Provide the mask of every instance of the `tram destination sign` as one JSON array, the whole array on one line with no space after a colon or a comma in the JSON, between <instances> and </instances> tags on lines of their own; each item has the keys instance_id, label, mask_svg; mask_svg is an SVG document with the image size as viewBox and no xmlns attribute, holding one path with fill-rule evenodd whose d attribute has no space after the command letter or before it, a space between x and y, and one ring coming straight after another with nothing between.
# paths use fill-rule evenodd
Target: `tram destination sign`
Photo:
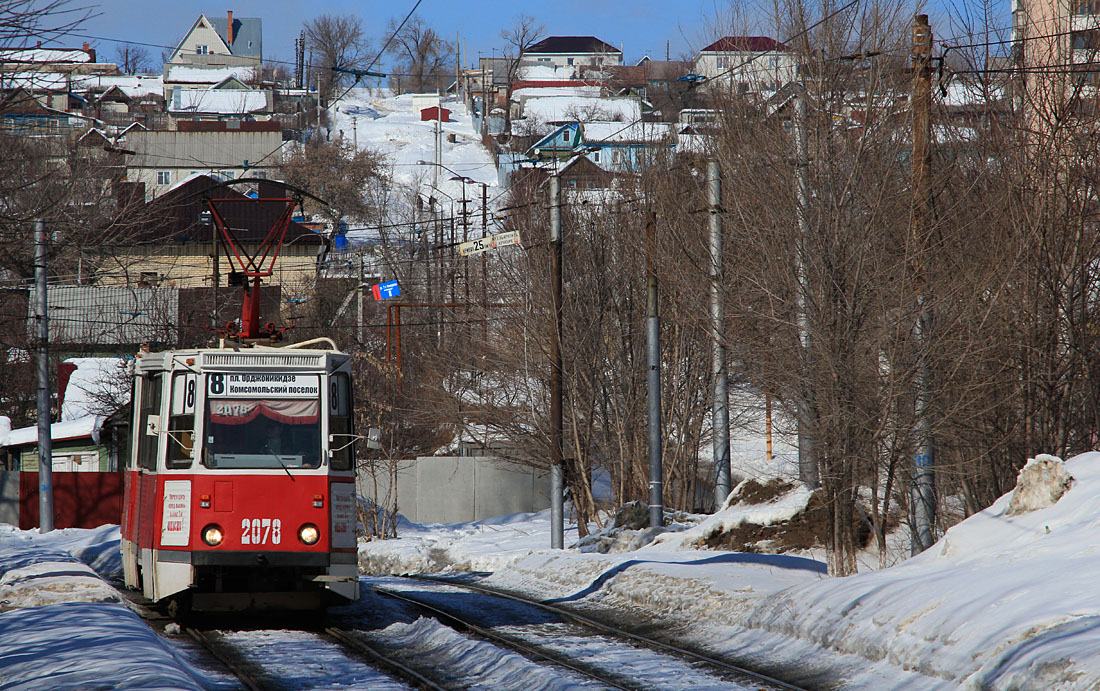
<instances>
[{"instance_id":1,"label":"tram destination sign","mask_svg":"<svg viewBox=\"0 0 1100 691\"><path fill-rule=\"evenodd\" d=\"M210 373L207 377L207 397L226 398L301 398L318 399L320 395L320 383L318 375L263 373Z\"/></svg>"}]
</instances>

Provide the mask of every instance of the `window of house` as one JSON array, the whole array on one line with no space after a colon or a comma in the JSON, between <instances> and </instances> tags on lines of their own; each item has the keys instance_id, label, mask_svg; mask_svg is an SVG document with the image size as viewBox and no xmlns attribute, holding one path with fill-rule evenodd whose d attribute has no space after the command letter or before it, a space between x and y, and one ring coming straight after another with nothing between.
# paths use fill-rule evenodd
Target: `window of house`
<instances>
[{"instance_id":1,"label":"window of house","mask_svg":"<svg viewBox=\"0 0 1100 691\"><path fill-rule=\"evenodd\" d=\"M563 131L563 141L567 143L570 141L571 135L571 130L567 129Z\"/></svg>"},{"instance_id":2,"label":"window of house","mask_svg":"<svg viewBox=\"0 0 1100 691\"><path fill-rule=\"evenodd\" d=\"M253 177L260 179L267 179L267 171L254 171L252 174Z\"/></svg>"},{"instance_id":3,"label":"window of house","mask_svg":"<svg viewBox=\"0 0 1100 691\"><path fill-rule=\"evenodd\" d=\"M574 64L574 58L568 58L567 61L567 65L569 66L573 66Z\"/></svg>"},{"instance_id":4,"label":"window of house","mask_svg":"<svg viewBox=\"0 0 1100 691\"><path fill-rule=\"evenodd\" d=\"M208 45L196 45L195 50L196 55L204 55L208 54L209 50Z\"/></svg>"},{"instance_id":5,"label":"window of house","mask_svg":"<svg viewBox=\"0 0 1100 691\"><path fill-rule=\"evenodd\" d=\"M1078 50L1095 50L1100 49L1100 30L1094 30L1076 31L1072 33L1072 41L1073 49Z\"/></svg>"},{"instance_id":6,"label":"window of house","mask_svg":"<svg viewBox=\"0 0 1100 691\"><path fill-rule=\"evenodd\" d=\"M550 58L538 58L537 61L540 62L549 62L551 61Z\"/></svg>"},{"instance_id":7,"label":"window of house","mask_svg":"<svg viewBox=\"0 0 1100 691\"><path fill-rule=\"evenodd\" d=\"M597 151L594 152L593 156L593 160L596 164L600 162L600 158L601 152L597 150Z\"/></svg>"},{"instance_id":8,"label":"window of house","mask_svg":"<svg viewBox=\"0 0 1100 691\"><path fill-rule=\"evenodd\" d=\"M222 176L227 180L233 180L235 177L235 172L231 171L223 171Z\"/></svg>"},{"instance_id":9,"label":"window of house","mask_svg":"<svg viewBox=\"0 0 1100 691\"><path fill-rule=\"evenodd\" d=\"M171 171L157 171L157 185L171 185Z\"/></svg>"}]
</instances>

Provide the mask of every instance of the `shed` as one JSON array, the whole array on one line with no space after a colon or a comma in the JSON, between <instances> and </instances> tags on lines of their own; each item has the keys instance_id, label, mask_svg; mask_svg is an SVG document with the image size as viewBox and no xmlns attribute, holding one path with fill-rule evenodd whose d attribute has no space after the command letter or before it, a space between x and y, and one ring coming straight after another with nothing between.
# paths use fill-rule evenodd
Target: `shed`
<instances>
[{"instance_id":1,"label":"shed","mask_svg":"<svg viewBox=\"0 0 1100 691\"><path fill-rule=\"evenodd\" d=\"M450 110L439 106L435 106L431 107L425 108L420 111L421 121L425 121L438 120L442 122L450 122Z\"/></svg>"}]
</instances>

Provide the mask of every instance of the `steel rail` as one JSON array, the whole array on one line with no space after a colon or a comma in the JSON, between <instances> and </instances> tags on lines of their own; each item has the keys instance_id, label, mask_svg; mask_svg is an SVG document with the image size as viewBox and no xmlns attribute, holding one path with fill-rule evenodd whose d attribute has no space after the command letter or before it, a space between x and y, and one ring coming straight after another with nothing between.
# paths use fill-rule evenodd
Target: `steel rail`
<instances>
[{"instance_id":1,"label":"steel rail","mask_svg":"<svg viewBox=\"0 0 1100 691\"><path fill-rule=\"evenodd\" d=\"M415 687L424 691L446 691L444 687L434 682L413 669L378 651L347 630L327 626L322 632L357 653L371 658L374 662L387 668L397 675L412 683Z\"/></svg>"},{"instance_id":2,"label":"steel rail","mask_svg":"<svg viewBox=\"0 0 1100 691\"><path fill-rule=\"evenodd\" d=\"M648 647L669 652L691 661L701 662L724 671L750 677L758 681L774 685L787 691L806 691L802 687L796 686L773 677L697 652L635 633L623 630L568 610L524 597L510 592L484 586L465 583L444 578L425 575L407 575L403 578L447 585L502 598L528 605L611 635L635 641Z\"/></svg>"},{"instance_id":3,"label":"steel rail","mask_svg":"<svg viewBox=\"0 0 1100 691\"><path fill-rule=\"evenodd\" d=\"M258 681L236 660L222 649L228 644L215 644L206 634L191 627L181 627L181 630L194 640L227 668L248 691L264 691L271 688L270 683Z\"/></svg>"},{"instance_id":4,"label":"steel rail","mask_svg":"<svg viewBox=\"0 0 1100 691\"><path fill-rule=\"evenodd\" d=\"M625 685L621 680L613 679L570 661L560 656L516 640L512 637L498 633L465 620L454 614L410 596L378 586L371 586L372 591L382 596L405 602L434 615L451 627L470 632L531 658L542 660L567 669L599 683L625 691L636 691L649 687Z\"/></svg>"}]
</instances>

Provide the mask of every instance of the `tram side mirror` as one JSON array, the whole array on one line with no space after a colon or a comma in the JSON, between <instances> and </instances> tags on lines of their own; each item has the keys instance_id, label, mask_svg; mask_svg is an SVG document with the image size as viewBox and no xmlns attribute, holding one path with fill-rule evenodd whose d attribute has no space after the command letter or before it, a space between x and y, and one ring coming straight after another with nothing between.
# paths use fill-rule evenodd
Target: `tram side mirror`
<instances>
[{"instance_id":1,"label":"tram side mirror","mask_svg":"<svg viewBox=\"0 0 1100 691\"><path fill-rule=\"evenodd\" d=\"M160 421L160 416L155 414L149 414L147 418L145 433L149 436L158 436L161 430Z\"/></svg>"}]
</instances>

